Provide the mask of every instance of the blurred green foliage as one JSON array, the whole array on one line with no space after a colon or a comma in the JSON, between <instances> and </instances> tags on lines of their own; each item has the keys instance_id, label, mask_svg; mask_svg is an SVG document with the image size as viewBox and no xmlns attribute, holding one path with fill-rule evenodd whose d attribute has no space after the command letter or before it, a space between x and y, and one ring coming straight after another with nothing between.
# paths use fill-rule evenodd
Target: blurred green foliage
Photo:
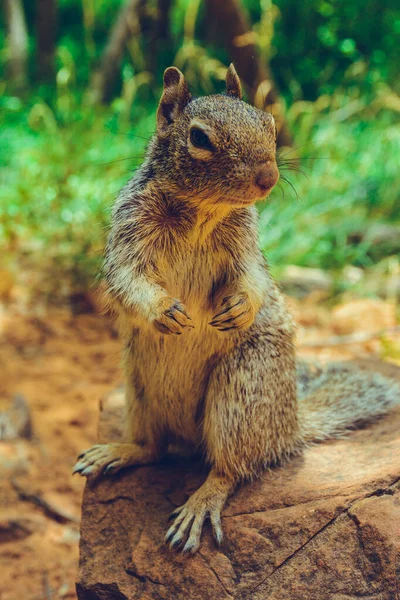
<instances>
[{"instance_id":1,"label":"blurred green foliage","mask_svg":"<svg viewBox=\"0 0 400 600\"><path fill-rule=\"evenodd\" d=\"M398 0L305 0L301 2L293 0L241 0L249 13L259 38L260 47L267 55L282 93L291 101L301 99L314 100L324 93L333 94L338 86L342 85L344 75L351 66L355 77L347 76L347 87L362 85L364 91L373 92L373 85L380 81L389 82L399 93L400 85L398 77L400 26L400 5ZM86 85L92 65L99 57L122 0L59 0L59 48L63 48L64 53L69 53L75 62L77 83L82 86ZM189 8L198 4L198 0L174 0L171 27L173 35L158 57L160 73L171 62L182 43L184 21ZM35 3L28 0L23 0L33 49L34 45ZM201 39L207 38L207 26L202 18L204 10L200 1L200 17L197 21L196 34ZM149 39L144 36L142 44L143 51L155 51ZM156 0L146 0L149 14L155 14L157 5ZM364 76L362 81L358 78L356 65L360 62L359 68L364 68ZM0 31L0 44L4 48L4 26ZM31 71L34 75L35 59L31 51ZM136 65L127 59L126 64L135 72ZM0 64L4 65L5 52ZM58 57L59 67L63 58Z\"/></svg>"},{"instance_id":2,"label":"blurred green foliage","mask_svg":"<svg viewBox=\"0 0 400 600\"><path fill-rule=\"evenodd\" d=\"M90 74L103 48L121 0L59 0L60 26L56 58L56 80L54 85L35 85L34 30L34 3L24 2L30 35L30 69L32 84L28 94L18 99L6 83L0 83L0 241L8 258L9 268L41 271L53 287L58 288L60 275L80 286L92 281L100 263L112 199L140 161L152 131L163 68L174 62L184 69L196 93L209 92L220 85L228 59L222 48L213 48L207 37L202 4L192 0L176 0L173 6L170 39L157 47L155 74L146 66L149 54L154 52L151 38L144 34L126 54L114 101L107 107L92 107L84 97ZM384 258L365 242L354 243L354 232L365 232L372 223L400 223L400 188L399 167L400 145L398 58L398 40L400 32L400 6L396 0L304 0L243 0L253 22L260 51L269 62L286 103L288 122L296 141L296 149L283 158L297 157L305 174L286 172L298 194L284 183L261 208L261 242L273 267L290 263L338 270L349 264L365 267ZM156 10L156 0L147 2L150 15ZM6 51L0 51L0 66L5 67ZM4 49L4 33L2 29L0 41Z\"/></svg>"}]
</instances>

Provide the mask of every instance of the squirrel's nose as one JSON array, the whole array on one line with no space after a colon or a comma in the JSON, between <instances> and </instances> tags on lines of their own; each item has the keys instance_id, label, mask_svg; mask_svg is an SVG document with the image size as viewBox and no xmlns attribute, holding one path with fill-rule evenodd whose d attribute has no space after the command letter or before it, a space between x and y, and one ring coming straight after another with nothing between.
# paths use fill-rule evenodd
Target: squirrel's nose
<instances>
[{"instance_id":1,"label":"squirrel's nose","mask_svg":"<svg viewBox=\"0 0 400 600\"><path fill-rule=\"evenodd\" d=\"M261 192L265 193L275 186L279 178L279 173L276 164L266 164L261 167L256 174L255 181L256 185L260 188Z\"/></svg>"}]
</instances>

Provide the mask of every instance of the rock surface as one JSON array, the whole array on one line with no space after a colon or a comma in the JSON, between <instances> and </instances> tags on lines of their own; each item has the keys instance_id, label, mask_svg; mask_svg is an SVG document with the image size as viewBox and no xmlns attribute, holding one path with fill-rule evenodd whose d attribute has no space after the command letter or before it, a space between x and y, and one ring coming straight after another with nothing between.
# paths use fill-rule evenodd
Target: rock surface
<instances>
[{"instance_id":1,"label":"rock surface","mask_svg":"<svg viewBox=\"0 0 400 600\"><path fill-rule=\"evenodd\" d=\"M205 528L200 551L192 558L183 557L170 551L163 543L169 513L201 484L206 475L200 464L176 459L157 466L132 469L91 486L87 485L84 493L80 551L80 567L77 591L79 600L187 600L223 600L227 599L276 600L349 600L359 598L371 600L395 600L400 598L400 407L376 424L350 434L347 439L323 444L308 449L288 466L268 473L259 481L243 485L231 499L223 512L224 544L219 550L214 546L209 529ZM99 432L100 441L117 439L122 411L122 394L118 391L102 402ZM364 360L363 367L379 370L400 380L400 368Z\"/></svg>"}]
</instances>

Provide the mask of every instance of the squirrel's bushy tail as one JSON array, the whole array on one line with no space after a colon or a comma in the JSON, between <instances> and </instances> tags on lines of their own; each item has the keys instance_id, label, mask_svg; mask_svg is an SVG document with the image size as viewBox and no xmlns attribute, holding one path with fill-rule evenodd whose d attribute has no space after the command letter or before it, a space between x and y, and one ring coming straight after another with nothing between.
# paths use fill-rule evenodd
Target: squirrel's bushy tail
<instances>
[{"instance_id":1,"label":"squirrel's bushy tail","mask_svg":"<svg viewBox=\"0 0 400 600\"><path fill-rule=\"evenodd\" d=\"M300 361L297 366L297 373L299 408L299 420L301 439L306 443L316 442L332 438L342 437L351 429L362 426L373 421L387 413L390 408L400 403L400 384L393 379L388 378L376 373L369 373L350 364L340 363L333 363L324 367L312 366Z\"/></svg>"}]
</instances>

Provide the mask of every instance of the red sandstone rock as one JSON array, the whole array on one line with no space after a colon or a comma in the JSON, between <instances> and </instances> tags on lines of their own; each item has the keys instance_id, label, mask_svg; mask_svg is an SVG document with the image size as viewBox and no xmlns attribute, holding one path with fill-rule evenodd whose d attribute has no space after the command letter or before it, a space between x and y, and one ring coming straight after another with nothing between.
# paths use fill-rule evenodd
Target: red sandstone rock
<instances>
[{"instance_id":1,"label":"red sandstone rock","mask_svg":"<svg viewBox=\"0 0 400 600\"><path fill-rule=\"evenodd\" d=\"M169 550L163 543L169 513L200 485L206 475L200 464L189 460L170 460L158 466L135 468L85 488L83 506L80 570L77 591L79 600L218 600L222 599L281 600L349 600L362 597L371 600L395 600L400 597L400 407L378 423L365 429L351 433L347 439L314 446L287 466L265 474L261 481L246 484L233 496L223 513L224 543L219 550L215 547L208 529L204 531L201 549L193 558L183 557ZM101 440L116 438L122 407L122 393L114 393L102 406L99 434ZM400 379L400 369L383 364L379 369ZM365 361L366 368L371 368L371 361Z\"/></svg>"}]
</instances>

